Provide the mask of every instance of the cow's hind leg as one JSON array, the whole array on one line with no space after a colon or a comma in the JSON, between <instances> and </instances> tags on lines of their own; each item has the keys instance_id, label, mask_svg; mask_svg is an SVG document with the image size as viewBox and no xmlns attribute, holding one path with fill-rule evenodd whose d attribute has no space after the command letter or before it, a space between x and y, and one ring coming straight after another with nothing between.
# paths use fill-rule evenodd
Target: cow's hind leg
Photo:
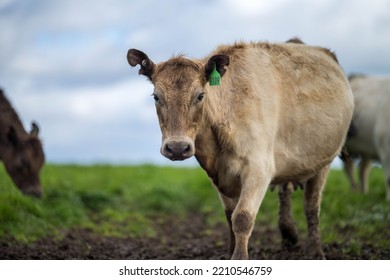
<instances>
[{"instance_id":1,"label":"cow's hind leg","mask_svg":"<svg viewBox=\"0 0 390 280\"><path fill-rule=\"evenodd\" d=\"M282 249L290 250L294 248L298 241L298 236L296 226L293 220L291 213L291 195L294 190L292 183L288 183L280 186L279 191L279 219L278 223L282 239Z\"/></svg>"},{"instance_id":2,"label":"cow's hind leg","mask_svg":"<svg viewBox=\"0 0 390 280\"><path fill-rule=\"evenodd\" d=\"M378 118L378 123L376 124L376 128L374 132L375 138L376 145L380 159L381 164L382 164L385 177L385 181L387 186L387 191L386 200L390 202L390 134L388 128L388 118Z\"/></svg>"},{"instance_id":3,"label":"cow's hind leg","mask_svg":"<svg viewBox=\"0 0 390 280\"><path fill-rule=\"evenodd\" d=\"M342 153L342 154L341 158L343 162L344 170L347 176L352 190L354 191L358 191L358 187L354 176L354 165L353 158L351 157L346 153Z\"/></svg>"},{"instance_id":4,"label":"cow's hind leg","mask_svg":"<svg viewBox=\"0 0 390 280\"><path fill-rule=\"evenodd\" d=\"M368 193L369 188L368 181L371 165L371 160L367 158L362 157L359 165L359 169L360 185L360 190L365 193Z\"/></svg>"},{"instance_id":5,"label":"cow's hind leg","mask_svg":"<svg viewBox=\"0 0 390 280\"><path fill-rule=\"evenodd\" d=\"M307 181L304 192L304 209L307 221L308 235L306 246L306 257L310 258L319 259L325 259L325 256L322 250L320 238L319 227L319 221L320 205L322 197L322 191L325 185L330 166L330 164L322 169L313 177Z\"/></svg>"},{"instance_id":6,"label":"cow's hind leg","mask_svg":"<svg viewBox=\"0 0 390 280\"><path fill-rule=\"evenodd\" d=\"M384 172L385 180L387 187L387 192L386 199L389 203L390 201L390 152L389 155L386 156L382 162L383 162L383 166Z\"/></svg>"},{"instance_id":7,"label":"cow's hind leg","mask_svg":"<svg viewBox=\"0 0 390 280\"><path fill-rule=\"evenodd\" d=\"M380 160L382 164L384 173L385 181L387 188L386 200L390 202L390 137L388 138L386 138L386 143L382 143L382 147L381 145L380 148L382 150L379 150Z\"/></svg>"}]
</instances>

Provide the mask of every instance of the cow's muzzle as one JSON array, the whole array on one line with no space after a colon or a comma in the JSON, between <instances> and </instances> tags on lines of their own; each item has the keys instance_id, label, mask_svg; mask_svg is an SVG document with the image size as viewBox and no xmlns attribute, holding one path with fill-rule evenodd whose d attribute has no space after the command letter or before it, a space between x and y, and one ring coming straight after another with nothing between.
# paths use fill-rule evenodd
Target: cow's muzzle
<instances>
[{"instance_id":1,"label":"cow's muzzle","mask_svg":"<svg viewBox=\"0 0 390 280\"><path fill-rule=\"evenodd\" d=\"M41 198L43 193L42 188L39 186L28 186L30 187L22 188L21 190L24 195L33 196L31 197Z\"/></svg>"},{"instance_id":2,"label":"cow's muzzle","mask_svg":"<svg viewBox=\"0 0 390 280\"><path fill-rule=\"evenodd\" d=\"M194 155L194 151L195 151L194 145L192 141L185 139L178 139L176 140L171 140L167 141L162 145L161 152L164 156L174 161L179 160L184 160Z\"/></svg>"}]
</instances>

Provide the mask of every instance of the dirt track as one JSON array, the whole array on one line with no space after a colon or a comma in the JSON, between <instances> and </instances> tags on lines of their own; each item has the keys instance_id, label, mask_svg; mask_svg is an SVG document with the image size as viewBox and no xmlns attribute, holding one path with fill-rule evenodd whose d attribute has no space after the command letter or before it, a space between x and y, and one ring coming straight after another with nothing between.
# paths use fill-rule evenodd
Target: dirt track
<instances>
[{"instance_id":1,"label":"dirt track","mask_svg":"<svg viewBox=\"0 0 390 280\"><path fill-rule=\"evenodd\" d=\"M59 241L51 238L46 238L28 245L10 240L0 240L0 259L125 259L228 259L227 250L227 225L219 224L211 228L205 224L203 217L193 216L190 220L177 222L173 221L161 222L156 226L158 234L155 238L120 238L101 236L95 234L85 229L75 229L65 233L65 238ZM292 252L281 251L279 233L276 229L261 226L256 226L250 241L249 255L253 259L301 259L303 250L299 247ZM390 249L374 248L363 241L360 248L360 254L346 250L342 244L324 244L323 248L327 259L390 259Z\"/></svg>"}]
</instances>

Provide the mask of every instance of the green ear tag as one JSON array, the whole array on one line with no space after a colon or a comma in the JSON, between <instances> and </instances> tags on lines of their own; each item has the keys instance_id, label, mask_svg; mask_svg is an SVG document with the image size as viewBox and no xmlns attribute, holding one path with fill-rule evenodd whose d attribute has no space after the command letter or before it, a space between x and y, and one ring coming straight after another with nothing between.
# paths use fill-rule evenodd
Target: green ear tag
<instances>
[{"instance_id":1,"label":"green ear tag","mask_svg":"<svg viewBox=\"0 0 390 280\"><path fill-rule=\"evenodd\" d=\"M216 65L214 62L213 70L210 75L209 84L211 86L216 86L220 85L221 76L217 70L216 69Z\"/></svg>"}]
</instances>

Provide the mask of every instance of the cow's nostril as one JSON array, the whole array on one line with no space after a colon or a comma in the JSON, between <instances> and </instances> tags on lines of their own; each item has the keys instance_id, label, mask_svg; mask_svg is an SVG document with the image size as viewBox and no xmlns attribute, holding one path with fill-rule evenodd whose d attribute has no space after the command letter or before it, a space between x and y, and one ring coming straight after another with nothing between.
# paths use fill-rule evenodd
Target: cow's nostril
<instances>
[{"instance_id":1,"label":"cow's nostril","mask_svg":"<svg viewBox=\"0 0 390 280\"><path fill-rule=\"evenodd\" d=\"M183 160L193 155L192 151L193 151L192 145L186 141L171 141L167 143L166 143L163 148L163 155L173 160Z\"/></svg>"},{"instance_id":2,"label":"cow's nostril","mask_svg":"<svg viewBox=\"0 0 390 280\"><path fill-rule=\"evenodd\" d=\"M173 151L173 150L168 143L166 146L165 144L165 149L168 153L172 153Z\"/></svg>"}]
</instances>

